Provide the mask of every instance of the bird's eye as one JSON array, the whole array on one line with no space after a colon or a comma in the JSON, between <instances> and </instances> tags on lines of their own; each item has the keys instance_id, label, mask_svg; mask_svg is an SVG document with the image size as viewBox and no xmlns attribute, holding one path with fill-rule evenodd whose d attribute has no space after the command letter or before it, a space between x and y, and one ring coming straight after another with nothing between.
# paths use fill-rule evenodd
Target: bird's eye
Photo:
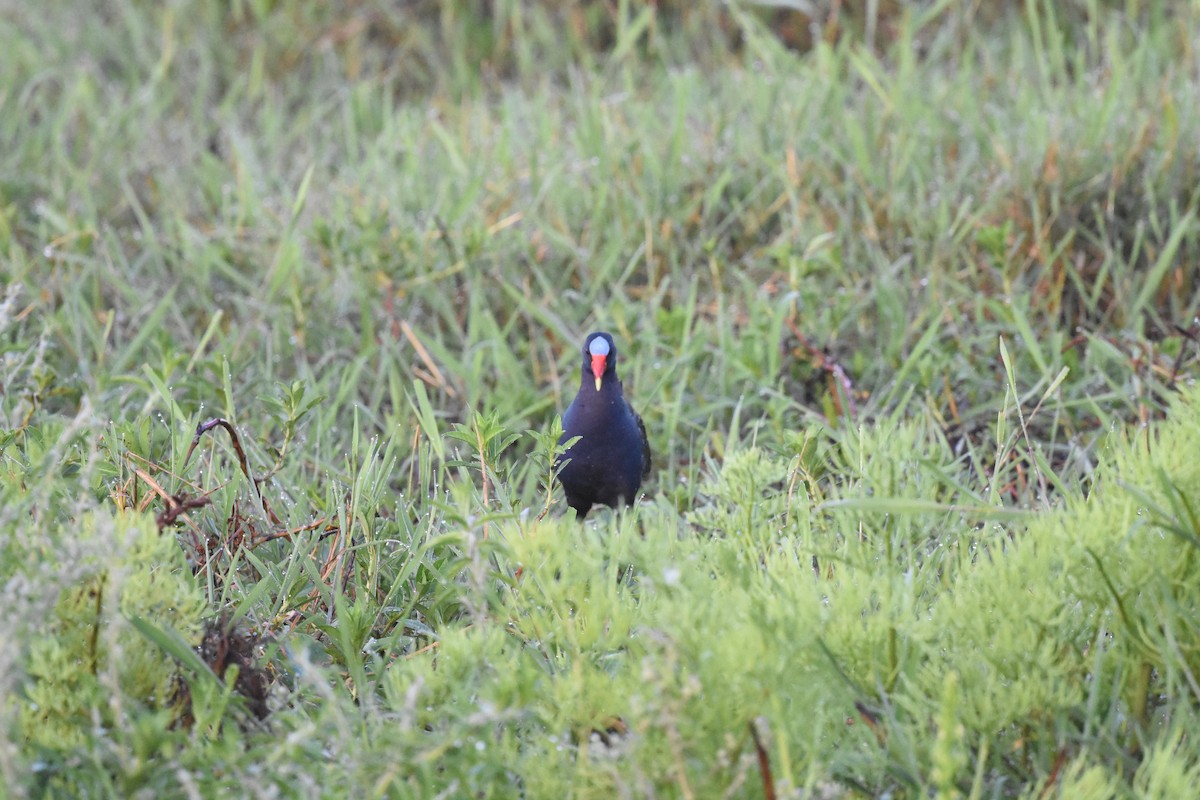
<instances>
[{"instance_id":1,"label":"bird's eye","mask_svg":"<svg viewBox=\"0 0 1200 800\"><path fill-rule=\"evenodd\" d=\"M601 337L597 337L590 342L588 348L589 354L593 356L607 356L610 352L610 346L607 340Z\"/></svg>"}]
</instances>

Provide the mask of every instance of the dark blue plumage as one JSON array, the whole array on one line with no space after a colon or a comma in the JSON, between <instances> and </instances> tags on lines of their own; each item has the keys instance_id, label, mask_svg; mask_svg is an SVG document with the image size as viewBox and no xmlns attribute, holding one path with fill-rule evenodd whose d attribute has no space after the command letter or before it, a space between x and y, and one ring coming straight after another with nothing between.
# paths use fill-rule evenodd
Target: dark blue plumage
<instances>
[{"instance_id":1,"label":"dark blue plumage","mask_svg":"<svg viewBox=\"0 0 1200 800\"><path fill-rule=\"evenodd\" d=\"M594 504L613 506L634 501L643 479L649 475L651 454L643 422L624 398L622 386L616 372L617 350L611 336L606 331L589 334L584 344L581 383L576 397L563 415L564 432L560 444L576 436L583 437L560 457L559 481L564 489L568 503L581 521Z\"/></svg>"}]
</instances>

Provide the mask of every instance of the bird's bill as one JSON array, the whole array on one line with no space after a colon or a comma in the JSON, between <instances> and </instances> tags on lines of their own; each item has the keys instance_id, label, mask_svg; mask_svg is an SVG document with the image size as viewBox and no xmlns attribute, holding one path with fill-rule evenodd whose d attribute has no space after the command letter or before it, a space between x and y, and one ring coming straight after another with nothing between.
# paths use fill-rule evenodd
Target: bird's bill
<instances>
[{"instance_id":1,"label":"bird's bill","mask_svg":"<svg viewBox=\"0 0 1200 800\"><path fill-rule=\"evenodd\" d=\"M595 380L595 387L598 392L601 388L603 375L606 369L607 355L591 355L591 367Z\"/></svg>"}]
</instances>

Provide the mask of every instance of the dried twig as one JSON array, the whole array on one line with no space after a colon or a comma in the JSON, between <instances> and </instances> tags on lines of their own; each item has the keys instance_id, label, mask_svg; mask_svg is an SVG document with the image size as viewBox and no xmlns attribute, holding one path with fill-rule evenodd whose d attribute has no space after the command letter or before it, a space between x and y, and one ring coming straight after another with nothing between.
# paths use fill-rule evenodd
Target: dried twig
<instances>
[{"instance_id":1,"label":"dried twig","mask_svg":"<svg viewBox=\"0 0 1200 800\"><path fill-rule=\"evenodd\" d=\"M225 429L231 438L231 442L237 455L240 467L261 500L261 492L249 469L247 460L238 435L233 425L223 418L214 418L198 424L191 444L185 456L184 467L188 462L192 453L198 444L202 435L217 427L221 427Z\"/></svg>"},{"instance_id":2,"label":"dried twig","mask_svg":"<svg viewBox=\"0 0 1200 800\"><path fill-rule=\"evenodd\" d=\"M799 341L802 347L807 351L812 362L815 366L828 372L833 388L833 399L837 412L842 415L848 412L851 419L857 419L858 413L853 394L853 385L844 369L840 364L814 345L800 330L793 319L789 318L787 322L792 333ZM845 397L845 407L843 407L841 396Z\"/></svg>"},{"instance_id":3,"label":"dried twig","mask_svg":"<svg viewBox=\"0 0 1200 800\"><path fill-rule=\"evenodd\" d=\"M860 716L863 721L875 736L880 746L885 746L887 741L887 730L883 727L882 722L878 714L861 701L855 701L854 705Z\"/></svg>"},{"instance_id":4,"label":"dried twig","mask_svg":"<svg viewBox=\"0 0 1200 800\"><path fill-rule=\"evenodd\" d=\"M1057 754L1053 766L1044 786L1038 796L1038 800L1042 800L1049 795L1057 782L1058 777L1061 770L1066 761L1066 748L1061 748Z\"/></svg>"},{"instance_id":5,"label":"dried twig","mask_svg":"<svg viewBox=\"0 0 1200 800\"><path fill-rule=\"evenodd\" d=\"M295 528L264 535L255 539L251 544L249 549L253 549L264 543L280 539L291 539L294 535L326 526L320 538L324 538L337 533L339 529L336 525L330 524L330 518L325 517Z\"/></svg>"},{"instance_id":6,"label":"dried twig","mask_svg":"<svg viewBox=\"0 0 1200 800\"><path fill-rule=\"evenodd\" d=\"M156 523L160 531L182 517L189 527L195 549L200 550L200 529L184 515L189 510L207 505L210 501L207 495L189 499L182 495L174 495L168 492L150 475L140 468L131 466L133 473L167 503L167 508L156 517Z\"/></svg>"},{"instance_id":7,"label":"dried twig","mask_svg":"<svg viewBox=\"0 0 1200 800\"><path fill-rule=\"evenodd\" d=\"M413 347L421 361L425 365L426 371L424 375L418 375L427 383L445 391L452 398L457 398L457 393L447 380L428 351L417 337L415 333L407 321L400 320L400 328L405 337Z\"/></svg>"},{"instance_id":8,"label":"dried twig","mask_svg":"<svg viewBox=\"0 0 1200 800\"><path fill-rule=\"evenodd\" d=\"M775 788L770 765L769 755L761 740L755 720L749 720L748 725L755 749L759 768L763 784L765 800L775 800L776 796Z\"/></svg>"},{"instance_id":9,"label":"dried twig","mask_svg":"<svg viewBox=\"0 0 1200 800\"><path fill-rule=\"evenodd\" d=\"M211 499L208 495L190 496L181 493L166 498L168 507L156 515L155 522L160 531L174 524L178 518L188 511L204 507L211 503Z\"/></svg>"}]
</instances>

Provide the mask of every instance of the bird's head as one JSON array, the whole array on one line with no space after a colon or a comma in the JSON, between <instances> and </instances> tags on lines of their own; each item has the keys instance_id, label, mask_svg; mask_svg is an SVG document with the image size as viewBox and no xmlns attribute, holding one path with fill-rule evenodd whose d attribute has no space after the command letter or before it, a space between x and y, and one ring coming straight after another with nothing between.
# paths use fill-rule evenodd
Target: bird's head
<instances>
[{"instance_id":1,"label":"bird's head","mask_svg":"<svg viewBox=\"0 0 1200 800\"><path fill-rule=\"evenodd\" d=\"M594 377L596 390L600 391L604 378L615 374L617 351L611 335L605 332L596 332L589 335L585 342L583 351L585 375L589 369Z\"/></svg>"}]
</instances>

